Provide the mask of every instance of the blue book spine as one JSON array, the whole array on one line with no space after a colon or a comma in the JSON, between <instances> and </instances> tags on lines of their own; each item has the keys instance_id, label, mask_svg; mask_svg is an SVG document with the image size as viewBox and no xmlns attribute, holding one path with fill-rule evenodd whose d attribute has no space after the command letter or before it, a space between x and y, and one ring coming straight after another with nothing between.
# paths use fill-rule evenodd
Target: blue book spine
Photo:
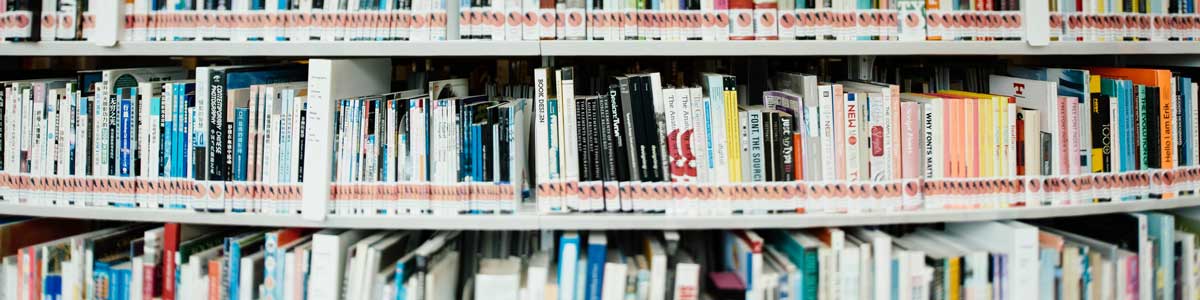
<instances>
[{"instance_id":1,"label":"blue book spine","mask_svg":"<svg viewBox=\"0 0 1200 300\"><path fill-rule=\"evenodd\" d=\"M547 103L548 125L549 123L547 132L548 136L549 154L550 158L550 177L552 180L560 178L560 171L558 168L560 158L559 156L558 141L557 137L558 133L556 129L560 128L558 125L557 99L548 99Z\"/></svg>"},{"instance_id":2,"label":"blue book spine","mask_svg":"<svg viewBox=\"0 0 1200 300\"><path fill-rule=\"evenodd\" d=\"M98 287L109 287L108 293L103 293L105 292L98 288L92 289L95 293L94 298L98 300L111 299L111 285L109 281L109 272L108 274L109 267L107 263L101 262L95 262L93 265L92 284Z\"/></svg>"},{"instance_id":3,"label":"blue book spine","mask_svg":"<svg viewBox=\"0 0 1200 300\"><path fill-rule=\"evenodd\" d=\"M472 177L474 182L481 182L484 177L484 168L483 164L484 160L483 155L484 155L481 142L482 140L482 127L478 125L472 125L471 128L472 162Z\"/></svg>"},{"instance_id":4,"label":"blue book spine","mask_svg":"<svg viewBox=\"0 0 1200 300\"><path fill-rule=\"evenodd\" d=\"M247 159L249 109L244 107L235 108L235 128L234 155L234 165L233 176L235 181L246 181Z\"/></svg>"},{"instance_id":5,"label":"blue book spine","mask_svg":"<svg viewBox=\"0 0 1200 300\"><path fill-rule=\"evenodd\" d=\"M240 291L240 264L241 256L240 241L231 241L229 244L230 246L227 253L228 257L228 267L225 273L225 277L227 278L229 300L239 300L238 296Z\"/></svg>"},{"instance_id":6,"label":"blue book spine","mask_svg":"<svg viewBox=\"0 0 1200 300\"><path fill-rule=\"evenodd\" d=\"M577 270L576 264L580 254L580 239L578 234L572 232L570 233L565 233L559 238L558 269L556 281L559 287L559 295L558 299L573 299L575 293L574 290L581 287L576 286L575 277Z\"/></svg>"},{"instance_id":7,"label":"blue book spine","mask_svg":"<svg viewBox=\"0 0 1200 300\"><path fill-rule=\"evenodd\" d=\"M57 300L61 299L62 285L62 279L60 275L45 275L43 279L42 286L42 300Z\"/></svg>"},{"instance_id":8,"label":"blue book spine","mask_svg":"<svg viewBox=\"0 0 1200 300\"><path fill-rule=\"evenodd\" d=\"M586 284L586 300L601 300L604 276L604 267L607 257L606 252L607 244L593 244L589 243L587 251L588 254L587 259L588 268Z\"/></svg>"},{"instance_id":9,"label":"blue book spine","mask_svg":"<svg viewBox=\"0 0 1200 300\"><path fill-rule=\"evenodd\" d=\"M405 272L405 265L404 261L400 261L396 263L394 280L395 290L395 300L405 300L407 291L404 284Z\"/></svg>"},{"instance_id":10,"label":"blue book spine","mask_svg":"<svg viewBox=\"0 0 1200 300\"><path fill-rule=\"evenodd\" d=\"M1148 221L1148 232L1152 237L1153 249L1157 251L1153 257L1155 261L1153 265L1154 283L1154 299L1174 299L1175 276L1174 251L1174 219L1172 215L1161 213L1147 213Z\"/></svg>"},{"instance_id":11,"label":"blue book spine","mask_svg":"<svg viewBox=\"0 0 1200 300\"><path fill-rule=\"evenodd\" d=\"M136 95L136 90L132 88L124 89L118 89L119 107L118 141L119 145L118 162L118 176L123 177L132 177L132 173L133 131L134 116L132 95Z\"/></svg>"}]
</instances>

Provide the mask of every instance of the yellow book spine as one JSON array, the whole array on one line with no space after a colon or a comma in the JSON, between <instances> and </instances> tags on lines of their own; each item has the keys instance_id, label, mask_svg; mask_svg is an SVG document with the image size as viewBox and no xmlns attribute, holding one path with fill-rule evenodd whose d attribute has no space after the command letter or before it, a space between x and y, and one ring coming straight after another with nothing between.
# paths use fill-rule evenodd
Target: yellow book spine
<instances>
[{"instance_id":1,"label":"yellow book spine","mask_svg":"<svg viewBox=\"0 0 1200 300\"><path fill-rule=\"evenodd\" d=\"M738 103L736 91L732 89L723 91L726 110L726 120L727 136L730 152L730 178L731 182L742 182L741 139L741 131L738 113Z\"/></svg>"},{"instance_id":2,"label":"yellow book spine","mask_svg":"<svg viewBox=\"0 0 1200 300\"><path fill-rule=\"evenodd\" d=\"M945 277L946 279L946 290L948 298L946 299L961 299L961 280L962 282L961 273L961 258L955 257L956 258L951 258L946 262L950 265L946 269L947 273Z\"/></svg>"},{"instance_id":3,"label":"yellow book spine","mask_svg":"<svg viewBox=\"0 0 1200 300\"><path fill-rule=\"evenodd\" d=\"M1085 147L1091 149L1091 170L1095 173L1103 172L1104 167L1103 160L1104 154L1102 148L1093 148L1092 145L1082 145ZM1089 92L1092 94L1096 94L1101 93L1101 76L1095 75L1091 75L1089 78ZM1099 106L1095 100L1095 98L1089 96L1088 101L1092 101L1090 107L1092 111L1088 113L1094 114L1098 112Z\"/></svg>"},{"instance_id":4,"label":"yellow book spine","mask_svg":"<svg viewBox=\"0 0 1200 300\"><path fill-rule=\"evenodd\" d=\"M1006 119L1006 109L1003 108L1004 103L998 98L992 95L991 101L993 112L993 120L992 118L993 127L988 129L994 133L993 141L994 141L995 160L992 177L999 177L1004 176L1007 172L1007 167L1005 163L1008 161L1005 149L1006 147L1007 128Z\"/></svg>"}]
</instances>

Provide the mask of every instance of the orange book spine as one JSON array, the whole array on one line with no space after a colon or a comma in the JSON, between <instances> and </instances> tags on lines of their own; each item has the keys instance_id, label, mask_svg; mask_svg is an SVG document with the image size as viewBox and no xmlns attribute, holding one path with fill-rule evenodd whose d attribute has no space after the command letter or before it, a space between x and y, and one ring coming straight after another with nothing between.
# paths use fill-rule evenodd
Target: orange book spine
<instances>
[{"instance_id":1,"label":"orange book spine","mask_svg":"<svg viewBox=\"0 0 1200 300\"><path fill-rule=\"evenodd\" d=\"M793 179L798 181L803 180L804 168L805 167L803 159L804 155L804 150L802 141L803 135L799 133L792 133L793 154L792 152L794 165L793 170Z\"/></svg>"},{"instance_id":2,"label":"orange book spine","mask_svg":"<svg viewBox=\"0 0 1200 300\"><path fill-rule=\"evenodd\" d=\"M221 284L222 286L221 267L222 263L221 259L213 259L208 262L208 300L221 300Z\"/></svg>"}]
</instances>

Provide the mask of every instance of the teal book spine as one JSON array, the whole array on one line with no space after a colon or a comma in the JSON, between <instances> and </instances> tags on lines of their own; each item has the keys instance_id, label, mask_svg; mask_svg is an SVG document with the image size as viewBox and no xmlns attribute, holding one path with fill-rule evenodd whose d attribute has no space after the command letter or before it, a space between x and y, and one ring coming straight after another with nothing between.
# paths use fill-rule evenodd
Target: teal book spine
<instances>
[{"instance_id":1,"label":"teal book spine","mask_svg":"<svg viewBox=\"0 0 1200 300\"><path fill-rule=\"evenodd\" d=\"M233 176L235 181L246 181L247 163L248 135L249 108L243 107L235 108L235 122L234 159Z\"/></svg>"}]
</instances>

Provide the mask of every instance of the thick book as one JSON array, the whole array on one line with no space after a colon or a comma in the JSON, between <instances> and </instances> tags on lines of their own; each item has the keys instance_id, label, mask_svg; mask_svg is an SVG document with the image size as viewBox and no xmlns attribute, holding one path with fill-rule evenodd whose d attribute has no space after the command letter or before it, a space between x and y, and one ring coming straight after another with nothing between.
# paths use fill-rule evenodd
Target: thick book
<instances>
[{"instance_id":1,"label":"thick book","mask_svg":"<svg viewBox=\"0 0 1200 300\"><path fill-rule=\"evenodd\" d=\"M312 220L322 220L329 209L330 177L333 160L334 133L334 100L365 94L381 94L390 90L389 76L391 63L389 59L315 59L309 61L308 80L308 91L305 123L304 149L309 148L302 157L304 169L302 173L305 178L302 194L302 210L304 218Z\"/></svg>"}]
</instances>

